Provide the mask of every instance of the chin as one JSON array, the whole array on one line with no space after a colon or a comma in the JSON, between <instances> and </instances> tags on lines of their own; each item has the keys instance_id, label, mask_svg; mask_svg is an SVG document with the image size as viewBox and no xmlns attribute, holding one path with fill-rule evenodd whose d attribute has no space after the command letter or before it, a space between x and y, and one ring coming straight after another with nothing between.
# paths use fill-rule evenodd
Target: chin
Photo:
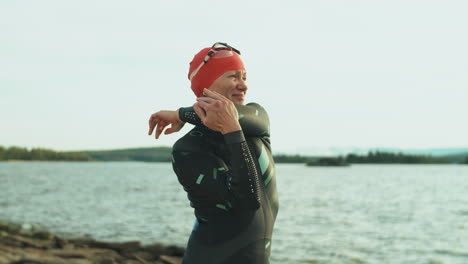
<instances>
[{"instance_id":1,"label":"chin","mask_svg":"<svg viewBox=\"0 0 468 264\"><path fill-rule=\"evenodd\" d=\"M244 103L244 99L236 99L238 100L233 100L234 104L236 104L243 105Z\"/></svg>"},{"instance_id":2,"label":"chin","mask_svg":"<svg viewBox=\"0 0 468 264\"><path fill-rule=\"evenodd\" d=\"M235 104L238 104L243 105L244 103L244 98L239 96L231 96L230 100Z\"/></svg>"}]
</instances>

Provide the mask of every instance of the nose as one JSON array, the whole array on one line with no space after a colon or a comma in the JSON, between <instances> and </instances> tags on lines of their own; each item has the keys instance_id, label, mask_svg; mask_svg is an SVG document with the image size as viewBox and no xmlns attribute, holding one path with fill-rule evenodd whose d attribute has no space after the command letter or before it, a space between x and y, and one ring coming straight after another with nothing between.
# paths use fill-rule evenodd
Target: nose
<instances>
[{"instance_id":1,"label":"nose","mask_svg":"<svg viewBox=\"0 0 468 264\"><path fill-rule=\"evenodd\" d=\"M241 79L240 80L237 87L240 90L246 92L248 88L248 87L245 80Z\"/></svg>"}]
</instances>

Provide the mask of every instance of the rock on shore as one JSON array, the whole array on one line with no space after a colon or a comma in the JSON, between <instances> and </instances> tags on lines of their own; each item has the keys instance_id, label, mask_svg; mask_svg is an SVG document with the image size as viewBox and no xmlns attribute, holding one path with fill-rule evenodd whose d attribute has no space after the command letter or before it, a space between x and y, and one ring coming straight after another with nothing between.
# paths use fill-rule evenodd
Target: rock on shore
<instances>
[{"instance_id":1,"label":"rock on shore","mask_svg":"<svg viewBox=\"0 0 468 264\"><path fill-rule=\"evenodd\" d=\"M89 238L67 239L61 238L54 234L44 231L31 231L25 232L21 226L8 223L0 222L0 264L121 264L180 264L184 252L183 248L175 246L167 246L160 244L156 244L144 246L138 241L118 242L108 242L98 241Z\"/></svg>"}]
</instances>

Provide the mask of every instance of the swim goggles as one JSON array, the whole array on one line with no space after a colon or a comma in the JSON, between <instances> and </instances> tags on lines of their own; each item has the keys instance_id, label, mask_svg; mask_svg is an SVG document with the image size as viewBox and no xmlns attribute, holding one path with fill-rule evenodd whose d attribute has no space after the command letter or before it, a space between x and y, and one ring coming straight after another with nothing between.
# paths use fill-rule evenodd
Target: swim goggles
<instances>
[{"instance_id":1,"label":"swim goggles","mask_svg":"<svg viewBox=\"0 0 468 264\"><path fill-rule=\"evenodd\" d=\"M196 75L203 65L207 63L211 57L218 58L229 57L235 55L231 52L233 51L239 55L241 54L240 51L231 46L230 47L227 43L217 42L216 42L211 48L209 52L207 54L204 59L196 69L190 74L190 78L188 79L192 80Z\"/></svg>"}]
</instances>

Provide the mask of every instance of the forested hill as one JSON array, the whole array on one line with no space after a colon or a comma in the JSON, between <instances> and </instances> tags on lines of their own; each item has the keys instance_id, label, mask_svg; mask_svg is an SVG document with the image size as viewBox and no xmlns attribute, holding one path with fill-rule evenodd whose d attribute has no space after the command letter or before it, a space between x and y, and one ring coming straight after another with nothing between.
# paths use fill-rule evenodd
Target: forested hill
<instances>
[{"instance_id":1,"label":"forested hill","mask_svg":"<svg viewBox=\"0 0 468 264\"><path fill-rule=\"evenodd\" d=\"M56 151L51 149L41 148L35 148L29 149L22 147L13 146L7 148L0 146L0 161L80 161L138 161L161 162L166 162L171 161L171 147L136 148L111 150L87 151Z\"/></svg>"},{"instance_id":2,"label":"forested hill","mask_svg":"<svg viewBox=\"0 0 468 264\"><path fill-rule=\"evenodd\" d=\"M349 154L342 157L347 163L380 164L397 163L404 164L443 164L468 163L468 153L463 153L436 157L429 155L415 155L402 153L376 152L369 151L366 155L361 155ZM80 151L84 154L88 156L93 160L100 161L135 161L158 162L168 162L172 160L171 147L154 147L150 148L138 148L111 150L95 151ZM320 159L320 157L293 155L274 155L275 163L306 163L307 161Z\"/></svg>"},{"instance_id":3,"label":"forested hill","mask_svg":"<svg viewBox=\"0 0 468 264\"><path fill-rule=\"evenodd\" d=\"M158 162L167 162L171 161L172 157L171 153L172 149L171 147L151 147L147 148L139 148L121 149L113 150L91 151L81 151L90 157L94 160L99 161L135 161Z\"/></svg>"},{"instance_id":4,"label":"forested hill","mask_svg":"<svg viewBox=\"0 0 468 264\"><path fill-rule=\"evenodd\" d=\"M58 151L42 148L37 148L29 149L15 146L7 148L0 146L0 161L16 160L33 161L133 161L156 162L170 162L172 158L171 151L171 147L158 147L136 148L109 150L65 151ZM349 154L345 156L333 157L304 156L298 155L280 154L274 155L275 163L307 163L311 161L318 161L322 158L330 159L331 158L341 159L345 162L351 164L445 164L468 164L468 152L442 156L420 155L409 154L402 152L396 153L388 152L370 151L365 155Z\"/></svg>"},{"instance_id":5,"label":"forested hill","mask_svg":"<svg viewBox=\"0 0 468 264\"><path fill-rule=\"evenodd\" d=\"M89 156L81 152L74 151L72 152L68 152L56 151L51 149L41 148L33 148L29 150L28 148L14 146L7 148L0 146L0 161L88 161L92 160Z\"/></svg>"}]
</instances>

